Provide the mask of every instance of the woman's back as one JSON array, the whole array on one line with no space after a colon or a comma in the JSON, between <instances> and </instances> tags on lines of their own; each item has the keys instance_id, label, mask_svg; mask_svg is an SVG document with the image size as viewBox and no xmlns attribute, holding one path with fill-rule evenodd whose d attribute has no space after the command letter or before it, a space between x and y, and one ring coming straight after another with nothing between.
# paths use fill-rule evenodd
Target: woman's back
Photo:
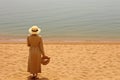
<instances>
[{"instance_id":1,"label":"woman's back","mask_svg":"<svg viewBox=\"0 0 120 80\"><path fill-rule=\"evenodd\" d=\"M30 35L29 37L28 35L29 46L32 47L39 47L40 45L40 39L41 37L37 35Z\"/></svg>"}]
</instances>

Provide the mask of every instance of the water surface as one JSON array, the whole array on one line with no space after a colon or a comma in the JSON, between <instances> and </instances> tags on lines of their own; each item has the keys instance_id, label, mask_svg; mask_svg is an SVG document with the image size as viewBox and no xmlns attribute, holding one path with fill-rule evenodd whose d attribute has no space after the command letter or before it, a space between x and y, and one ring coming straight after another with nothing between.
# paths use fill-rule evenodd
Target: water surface
<instances>
[{"instance_id":1,"label":"water surface","mask_svg":"<svg viewBox=\"0 0 120 80\"><path fill-rule=\"evenodd\" d=\"M70 40L117 40L117 41L120 40L120 4L119 6L120 2L119 0L0 0L0 35L2 38L0 39L7 38L14 38L25 39L28 34L28 30L32 25L36 25L40 27L42 30L41 34L45 39Z\"/></svg>"}]
</instances>

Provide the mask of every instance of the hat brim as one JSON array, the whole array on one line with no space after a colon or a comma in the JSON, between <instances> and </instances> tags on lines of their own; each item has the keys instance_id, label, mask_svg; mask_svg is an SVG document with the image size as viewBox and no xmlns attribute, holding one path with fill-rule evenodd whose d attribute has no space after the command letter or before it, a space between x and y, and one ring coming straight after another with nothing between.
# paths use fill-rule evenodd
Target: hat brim
<instances>
[{"instance_id":1,"label":"hat brim","mask_svg":"<svg viewBox=\"0 0 120 80\"><path fill-rule=\"evenodd\" d=\"M41 30L40 28L36 28L39 30L37 32L33 32L31 27L29 30L30 35L31 34L38 34L42 31Z\"/></svg>"}]
</instances>

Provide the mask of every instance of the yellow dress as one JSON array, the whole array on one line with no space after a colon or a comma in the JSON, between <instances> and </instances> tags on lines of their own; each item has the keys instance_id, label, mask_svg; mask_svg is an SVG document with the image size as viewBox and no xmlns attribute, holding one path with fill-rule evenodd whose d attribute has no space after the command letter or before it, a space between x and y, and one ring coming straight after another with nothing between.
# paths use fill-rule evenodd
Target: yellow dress
<instances>
[{"instance_id":1,"label":"yellow dress","mask_svg":"<svg viewBox=\"0 0 120 80\"><path fill-rule=\"evenodd\" d=\"M28 63L28 67L27 71L33 74L36 73L41 73L41 54L45 53L44 52L42 38L40 36L36 35L31 35L27 37L27 45L29 46L29 50Z\"/></svg>"}]
</instances>

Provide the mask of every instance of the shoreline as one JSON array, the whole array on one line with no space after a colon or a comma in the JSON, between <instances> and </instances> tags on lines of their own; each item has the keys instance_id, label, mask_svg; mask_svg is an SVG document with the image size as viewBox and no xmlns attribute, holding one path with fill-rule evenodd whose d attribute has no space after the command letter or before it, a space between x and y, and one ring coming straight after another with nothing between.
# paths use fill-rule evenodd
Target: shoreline
<instances>
[{"instance_id":1,"label":"shoreline","mask_svg":"<svg viewBox=\"0 0 120 80\"><path fill-rule=\"evenodd\" d=\"M87 38L89 39L85 38L86 39L80 38L82 39L78 38L79 39L75 38L47 38L43 37L43 42L46 44L52 44L50 43L54 44L52 43L57 44L63 44L61 43L70 44L100 44L98 43L103 44L120 44L120 39L113 39L115 38L111 39L98 39L92 38L94 39L90 38L92 39ZM10 37L6 36L1 36L0 39L0 43L27 43L27 38L25 37L12 37L8 36Z\"/></svg>"},{"instance_id":2,"label":"shoreline","mask_svg":"<svg viewBox=\"0 0 120 80\"><path fill-rule=\"evenodd\" d=\"M80 39L82 40L75 39L77 40L73 39L68 39L70 40L62 39L51 39L43 38L43 42L46 44L120 44L120 40L86 40ZM22 44L20 43L26 44L27 42L28 41L24 38L0 38L0 44L5 44L3 43L8 44L16 43L19 44L19 43Z\"/></svg>"},{"instance_id":3,"label":"shoreline","mask_svg":"<svg viewBox=\"0 0 120 80\"><path fill-rule=\"evenodd\" d=\"M114 45L120 45L120 41L115 41L117 42L113 41L84 41L74 42L70 41L72 42L68 41L69 42L65 41L45 41L43 42L46 46L46 44L66 44L70 45L68 44L73 45L90 45L88 44L92 45L91 44L95 45L100 44L109 44L107 45L114 44L112 45L116 44ZM0 44L27 44L27 42L19 42L9 41L5 41L7 42L0 41Z\"/></svg>"}]
</instances>

